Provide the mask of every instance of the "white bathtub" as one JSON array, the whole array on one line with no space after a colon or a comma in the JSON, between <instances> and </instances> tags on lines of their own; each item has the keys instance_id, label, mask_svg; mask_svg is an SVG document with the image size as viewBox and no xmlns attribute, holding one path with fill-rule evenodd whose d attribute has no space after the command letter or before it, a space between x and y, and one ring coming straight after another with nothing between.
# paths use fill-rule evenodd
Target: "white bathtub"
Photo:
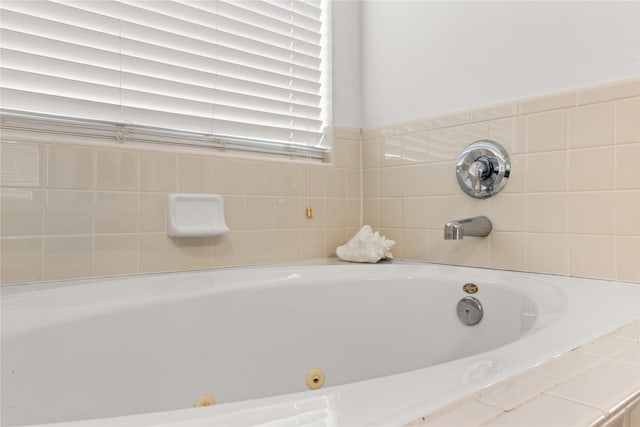
<instances>
[{"instance_id":1,"label":"white bathtub","mask_svg":"<svg viewBox=\"0 0 640 427\"><path fill-rule=\"evenodd\" d=\"M640 317L640 286L632 284L427 264L392 263L373 265L290 266L232 269L11 287L2 289L2 426L55 423L69 427L128 426L310 425L319 426L402 425L444 405L598 337ZM456 316L456 303L466 295L462 288L466 282L475 282L485 312L483 320L475 326L464 326ZM310 392L305 385L305 372L318 366L327 374L324 388ZM192 409L194 401L202 394L213 394L218 405Z\"/></svg>"}]
</instances>

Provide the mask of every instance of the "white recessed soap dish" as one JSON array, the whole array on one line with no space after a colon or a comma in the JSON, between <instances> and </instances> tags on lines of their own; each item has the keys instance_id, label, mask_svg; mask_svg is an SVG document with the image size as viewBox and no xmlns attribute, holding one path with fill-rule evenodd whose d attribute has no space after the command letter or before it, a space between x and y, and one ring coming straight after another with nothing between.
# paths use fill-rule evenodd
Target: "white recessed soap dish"
<instances>
[{"instance_id":1,"label":"white recessed soap dish","mask_svg":"<svg viewBox=\"0 0 640 427\"><path fill-rule=\"evenodd\" d=\"M221 235L228 233L230 231L225 222L223 200L221 196L212 194L192 193L169 193L168 198L167 225L167 232L170 237L201 237Z\"/></svg>"}]
</instances>

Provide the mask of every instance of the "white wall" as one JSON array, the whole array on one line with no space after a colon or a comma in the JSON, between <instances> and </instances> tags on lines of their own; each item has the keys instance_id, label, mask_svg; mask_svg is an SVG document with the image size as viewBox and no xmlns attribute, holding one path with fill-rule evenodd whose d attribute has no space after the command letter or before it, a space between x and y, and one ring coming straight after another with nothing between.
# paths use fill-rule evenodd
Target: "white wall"
<instances>
[{"instance_id":1,"label":"white wall","mask_svg":"<svg viewBox=\"0 0 640 427\"><path fill-rule=\"evenodd\" d=\"M378 1L364 0L362 4L362 45L363 49L362 124L367 129L394 123L477 107L499 102L634 76L640 75L640 2L515 2L488 2Z\"/></svg>"},{"instance_id":2,"label":"white wall","mask_svg":"<svg viewBox=\"0 0 640 427\"><path fill-rule=\"evenodd\" d=\"M354 0L332 1L332 33L333 44L332 48L333 72L333 124L337 126L358 128L362 127L361 113L362 89L361 83L362 79L361 70L361 29L360 25L361 11L361 2Z\"/></svg>"}]
</instances>

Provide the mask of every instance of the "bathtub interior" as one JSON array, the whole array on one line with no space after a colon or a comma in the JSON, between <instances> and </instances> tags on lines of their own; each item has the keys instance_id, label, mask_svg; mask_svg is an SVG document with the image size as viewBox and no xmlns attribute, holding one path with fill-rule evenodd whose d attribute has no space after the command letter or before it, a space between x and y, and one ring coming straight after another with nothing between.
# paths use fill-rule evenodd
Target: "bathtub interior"
<instances>
[{"instance_id":1,"label":"bathtub interior","mask_svg":"<svg viewBox=\"0 0 640 427\"><path fill-rule=\"evenodd\" d=\"M332 270L325 267L298 269L254 269L249 276L243 271L185 273L64 286L3 298L2 377L2 422L6 426L77 420L189 408L200 394L212 394L219 404L305 391L305 373L316 366L326 372L326 388L417 370L494 349L541 328L566 305L564 294L550 285L544 290L557 306L550 309L509 281L498 278L475 280L480 289L476 296L484 305L485 315L478 325L467 327L458 320L455 308L468 277L455 277L432 270L427 276L415 269L394 272L360 267Z\"/></svg>"}]
</instances>

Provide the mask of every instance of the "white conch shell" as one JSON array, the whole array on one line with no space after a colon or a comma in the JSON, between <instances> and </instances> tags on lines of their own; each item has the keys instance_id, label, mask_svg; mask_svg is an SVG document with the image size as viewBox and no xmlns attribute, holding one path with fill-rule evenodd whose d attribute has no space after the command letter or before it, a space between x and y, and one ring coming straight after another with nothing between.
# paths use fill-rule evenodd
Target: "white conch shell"
<instances>
[{"instance_id":1,"label":"white conch shell","mask_svg":"<svg viewBox=\"0 0 640 427\"><path fill-rule=\"evenodd\" d=\"M384 258L393 258L390 249L396 242L379 235L377 231L374 233L369 225L365 225L347 242L343 245L336 248L336 254L339 258L346 261L375 263Z\"/></svg>"}]
</instances>

